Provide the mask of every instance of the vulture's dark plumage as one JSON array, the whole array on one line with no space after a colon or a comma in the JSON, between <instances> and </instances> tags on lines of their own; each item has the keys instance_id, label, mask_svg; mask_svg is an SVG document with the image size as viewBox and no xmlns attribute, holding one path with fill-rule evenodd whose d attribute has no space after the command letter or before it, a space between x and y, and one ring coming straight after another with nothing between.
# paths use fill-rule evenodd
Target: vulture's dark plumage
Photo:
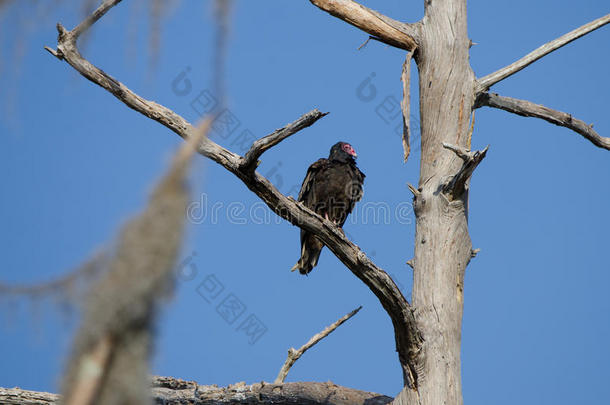
<instances>
[{"instance_id":1,"label":"vulture's dark plumage","mask_svg":"<svg viewBox=\"0 0 610 405\"><path fill-rule=\"evenodd\" d=\"M333 222L341 228L344 224L348 214L352 211L355 204L362 196L362 187L365 176L357 167L355 161L356 153L350 144L343 142L338 142L331 149L328 159L322 158L315 162L309 167L297 200L318 214ZM324 245L319 239L305 231L301 229L301 257L293 267L293 271L298 269L301 274L308 274L317 264L322 249Z\"/></svg>"}]
</instances>

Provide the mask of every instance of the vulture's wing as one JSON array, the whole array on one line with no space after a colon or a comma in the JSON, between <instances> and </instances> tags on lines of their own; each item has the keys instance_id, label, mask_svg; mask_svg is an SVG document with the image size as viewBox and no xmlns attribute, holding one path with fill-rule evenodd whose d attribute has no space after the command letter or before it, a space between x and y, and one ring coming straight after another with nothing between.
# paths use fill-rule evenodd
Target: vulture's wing
<instances>
[{"instance_id":1,"label":"vulture's wing","mask_svg":"<svg viewBox=\"0 0 610 405\"><path fill-rule=\"evenodd\" d=\"M357 167L353 166L355 170L353 174L353 188L350 200L349 201L348 211L347 214L351 213L356 203L362 199L363 193L363 185L365 177L366 177L364 173L360 171Z\"/></svg>"},{"instance_id":2,"label":"vulture's wing","mask_svg":"<svg viewBox=\"0 0 610 405\"><path fill-rule=\"evenodd\" d=\"M343 208L344 209L339 209L333 213L332 217L336 222L338 226L342 227L346 221L347 217L353 210L356 203L362 199L363 193L363 184L365 176L355 165L349 165L346 169L347 178L349 178L349 187L344 187L345 193L343 193L338 201Z\"/></svg>"},{"instance_id":3,"label":"vulture's wing","mask_svg":"<svg viewBox=\"0 0 610 405\"><path fill-rule=\"evenodd\" d=\"M318 172L329 164L329 160L325 158L321 158L312 164L309 167L298 196L298 201L305 202L309 202L310 197L310 193L313 187L315 177Z\"/></svg>"}]
</instances>

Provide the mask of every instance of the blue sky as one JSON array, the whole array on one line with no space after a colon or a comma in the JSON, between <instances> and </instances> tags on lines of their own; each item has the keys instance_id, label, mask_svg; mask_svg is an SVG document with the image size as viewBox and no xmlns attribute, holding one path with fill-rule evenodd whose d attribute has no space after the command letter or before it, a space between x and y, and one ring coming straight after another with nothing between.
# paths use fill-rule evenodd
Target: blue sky
<instances>
[{"instance_id":1,"label":"blue sky","mask_svg":"<svg viewBox=\"0 0 610 405\"><path fill-rule=\"evenodd\" d=\"M482 250L466 272L462 359L464 399L469 404L526 402L540 404L599 403L610 396L607 380L610 355L608 218L610 155L571 131L540 121L486 108L477 111L473 147L491 146L486 159L474 174L470 199L470 228L474 246ZM395 396L402 386L390 320L369 290L325 249L318 266L307 279L289 271L299 255L299 230L271 215L239 181L223 169L201 158L192 173L193 214L181 260L186 260L178 290L159 321L153 372L213 384L273 381L291 346L300 346L321 329L361 304L364 310L296 362L287 381L331 381L343 385ZM22 3L2 18L0 74L0 177L3 183L0 210L1 281L25 284L61 276L100 248L110 245L120 226L142 207L155 181L160 177L181 140L163 127L130 110L41 49L56 42L55 22L60 20L69 28L79 21L79 14L66 6L42 18ZM235 4L226 71L227 105L239 124L231 134L214 134L216 141L238 153L243 132L261 137L315 107L332 114L265 154L260 170L285 193L295 194L309 164L321 156L339 139L351 142L359 154L358 165L367 176L362 207L387 207L389 221L362 209L345 227L350 237L396 280L406 296L410 296L412 274L405 262L413 256L414 219L406 182L417 183L419 155L416 147L408 163L403 164L400 137L394 132L401 119L383 107L401 96L400 71L404 53L374 41L358 52L366 35L318 10L306 1L241 1ZM125 1L96 26L83 51L90 60L146 98L162 103L194 123L199 117L192 102L212 95L213 22L210 3L181 2L164 22L157 68L149 65L146 11ZM606 26L548 56L492 88L500 94L534 101L569 113L592 124L601 135L610 136L609 94L610 30ZM469 35L477 44L471 51L472 68L479 77L507 65L538 46L609 12L607 1L527 1L497 2L469 1ZM55 392L77 318L66 315L56 300L1 299L0 385ZM422 1L364 2L397 19L415 21L423 15ZM254 315L267 331L252 345L240 325ZM239 318L226 320L218 308L224 299L238 299L244 309ZM178 92L173 82L187 68L191 91ZM377 92L366 98L359 89L368 78ZM413 111L417 112L417 88L413 85ZM218 287L215 298L204 292L212 285Z\"/></svg>"}]
</instances>

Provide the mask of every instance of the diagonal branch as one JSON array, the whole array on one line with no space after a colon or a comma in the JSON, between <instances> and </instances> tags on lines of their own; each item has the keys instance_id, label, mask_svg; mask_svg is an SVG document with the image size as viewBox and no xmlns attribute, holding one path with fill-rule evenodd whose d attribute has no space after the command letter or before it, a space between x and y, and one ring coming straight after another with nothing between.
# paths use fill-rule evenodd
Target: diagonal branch
<instances>
[{"instance_id":1,"label":"diagonal branch","mask_svg":"<svg viewBox=\"0 0 610 405\"><path fill-rule=\"evenodd\" d=\"M452 145L447 143L443 143L443 147L455 153L459 158L463 160L463 165L455 176L444 186L443 191L448 197L450 201L457 199L463 194L466 189L466 185L476 168L486 155L489 145L481 151L470 151L458 146Z\"/></svg>"},{"instance_id":2,"label":"diagonal branch","mask_svg":"<svg viewBox=\"0 0 610 405\"><path fill-rule=\"evenodd\" d=\"M366 32L374 37L378 40L392 46L410 51L414 51L417 48L419 39L419 24L407 24L392 19L362 5L352 0L310 0L312 4L338 18Z\"/></svg>"},{"instance_id":3,"label":"diagonal branch","mask_svg":"<svg viewBox=\"0 0 610 405\"><path fill-rule=\"evenodd\" d=\"M568 128L578 133L598 147L608 150L610 150L610 138L601 136L593 129L593 125L589 125L567 113L551 109L539 104L536 104L529 101L506 97L493 93L483 93L477 100L477 106L486 106L500 109L526 117L531 117L540 118L556 125Z\"/></svg>"},{"instance_id":4,"label":"diagonal branch","mask_svg":"<svg viewBox=\"0 0 610 405\"><path fill-rule=\"evenodd\" d=\"M318 120L329 113L321 113L318 109L315 109L305 114L295 121L281 128L266 136L255 141L251 147L244 156L244 160L241 166L243 170L250 171L254 171L259 164L258 159L265 151L276 145L288 137L293 135L303 129L312 125Z\"/></svg>"},{"instance_id":5,"label":"diagonal branch","mask_svg":"<svg viewBox=\"0 0 610 405\"><path fill-rule=\"evenodd\" d=\"M327 336L361 310L362 306L359 307L345 315L334 323L325 328L323 331L315 335L305 344L297 350L291 347L288 351L288 356L273 384L279 384L284 383L286 377L291 368L294 364L305 352Z\"/></svg>"},{"instance_id":6,"label":"diagonal branch","mask_svg":"<svg viewBox=\"0 0 610 405\"><path fill-rule=\"evenodd\" d=\"M610 13L600 18L582 26L560 37L541 46L517 61L497 71L483 77L477 80L477 94L485 92L493 85L514 74L546 55L583 36L609 23L610 21Z\"/></svg>"},{"instance_id":7,"label":"diagonal branch","mask_svg":"<svg viewBox=\"0 0 610 405\"><path fill-rule=\"evenodd\" d=\"M317 236L350 271L366 284L377 297L392 321L395 333L396 346L403 372L404 384L416 389L420 357L419 353L423 340L410 305L389 275L375 264L331 222L323 218L293 199L284 195L272 185L270 181L257 172L244 169L244 158L222 147L206 137L198 143L197 152L202 155L216 162L235 175L252 191L267 204L272 211L291 223ZM196 129L182 117L171 110L157 103L144 99L82 57L76 46L76 38L59 23L59 32L57 50L47 49L55 56L65 61L86 78L111 93L128 107L160 123L186 140L196 135ZM114 2L106 2L93 13L108 12L107 5Z\"/></svg>"},{"instance_id":8,"label":"diagonal branch","mask_svg":"<svg viewBox=\"0 0 610 405\"><path fill-rule=\"evenodd\" d=\"M108 12L112 8L123 0L106 0L90 15L71 31L71 35L76 39L84 32Z\"/></svg>"}]
</instances>

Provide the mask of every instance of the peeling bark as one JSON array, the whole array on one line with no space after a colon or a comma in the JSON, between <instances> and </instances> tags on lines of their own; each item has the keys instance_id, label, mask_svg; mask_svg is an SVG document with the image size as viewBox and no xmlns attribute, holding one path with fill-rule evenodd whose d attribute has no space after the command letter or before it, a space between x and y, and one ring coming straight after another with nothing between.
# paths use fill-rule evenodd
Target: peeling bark
<instances>
[{"instance_id":1,"label":"peeling bark","mask_svg":"<svg viewBox=\"0 0 610 405\"><path fill-rule=\"evenodd\" d=\"M462 404L460 357L464 274L465 268L470 259L472 247L467 225L468 177L462 179L463 191L451 199L443 192L461 171L463 162L451 151L444 148L443 143L455 145L463 149L469 149L469 120L474 102L475 77L469 63L469 39L467 33L466 0L427 2L422 27L422 42L415 56L419 72L421 132L421 156L419 185L414 200L414 210L416 218L415 251L413 262L414 281L412 297L417 323L424 340L418 362L418 390L405 388L396 400L395 404Z\"/></svg>"}]
</instances>

